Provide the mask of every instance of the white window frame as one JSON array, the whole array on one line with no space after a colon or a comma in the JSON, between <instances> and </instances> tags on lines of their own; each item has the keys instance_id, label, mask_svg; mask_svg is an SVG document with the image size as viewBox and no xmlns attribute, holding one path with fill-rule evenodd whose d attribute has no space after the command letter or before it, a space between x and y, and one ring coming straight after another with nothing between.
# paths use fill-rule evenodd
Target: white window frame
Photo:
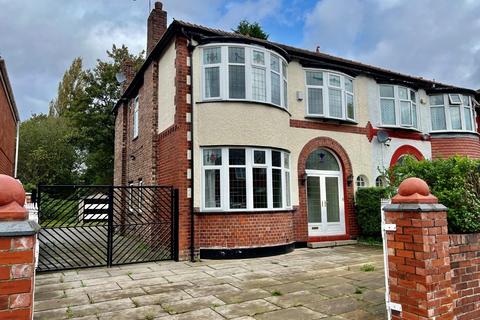
<instances>
[{"instance_id":1,"label":"white window frame","mask_svg":"<svg viewBox=\"0 0 480 320\"><path fill-rule=\"evenodd\" d=\"M284 62L288 74L288 62L279 54L273 51L260 46L235 43L212 43L200 47L200 56L202 75L201 74L202 84L202 101L216 101L220 100L229 101L248 101L265 103L288 110L288 83L284 68L281 67ZM234 98L230 98L229 91L229 65L235 65L235 63L229 63L228 48L230 47L245 48L245 64L240 64L245 66L245 99ZM220 77L220 88L218 97L206 97L205 82L205 68L214 67L219 67ZM265 77L266 97L265 101L257 99L253 99L253 75L252 77L253 68L261 68L265 70ZM217 64L204 64L204 49L213 47L217 47L221 49L221 62ZM280 76L280 105L272 103L271 84L271 73L274 72ZM258 64L253 62L253 51L264 52L264 65ZM271 69L270 56L275 54L279 59L279 72L275 71ZM285 92L284 80L286 83L287 92Z\"/></svg>"},{"instance_id":2,"label":"white window frame","mask_svg":"<svg viewBox=\"0 0 480 320\"><path fill-rule=\"evenodd\" d=\"M217 211L221 209L223 204L222 203L222 199L225 197L224 192L224 181L228 180L228 171L224 170L225 160L225 152L224 148L218 147L213 147L209 148L203 148L201 152L202 176L201 182L202 198L202 211ZM220 174L220 197L221 201L220 203L220 207L205 207L205 170L219 170ZM222 157L221 161L221 165L206 165L204 162L204 158L203 151L206 149L220 149L221 157Z\"/></svg>"},{"instance_id":3,"label":"white window frame","mask_svg":"<svg viewBox=\"0 0 480 320\"><path fill-rule=\"evenodd\" d=\"M201 149L202 161L202 176L201 187L202 193L201 212L232 212L279 211L292 209L291 180L292 179L290 174L291 170L290 155L287 151L273 148L263 148L236 146L221 147L214 146L210 147L204 147ZM230 208L230 196L229 191L230 187L229 178L229 168L241 167L246 169L246 208ZM205 170L216 169L220 170L220 207L205 207ZM267 208L253 208L253 168L267 168ZM272 168L277 169L281 167L272 167L272 151L279 151L281 154L282 206L278 208L273 208L273 195ZM221 149L222 159L222 164L214 166L212 165L205 165L203 161L203 151L210 149ZM245 165L229 165L229 149L245 149ZM266 164L254 164L254 151L265 151ZM290 176L290 185L286 184L287 171ZM288 157L289 167L285 168L285 157ZM287 205L287 192L289 192L290 205Z\"/></svg>"},{"instance_id":4,"label":"white window frame","mask_svg":"<svg viewBox=\"0 0 480 320\"><path fill-rule=\"evenodd\" d=\"M202 94L203 100L216 100L221 99L221 84L224 80L225 81L222 77L222 63L221 63L224 58L225 53L221 46L215 45L217 46L210 46L210 48L220 48L220 63L216 63L206 64L204 62L204 53L202 49L201 54L201 58L200 56L201 63L201 67L202 71L201 75L202 83ZM205 70L209 68L214 68L216 67L220 68L219 69L219 96L215 96L209 97L206 96L206 91L205 84L206 86L205 77Z\"/></svg>"},{"instance_id":5,"label":"white window frame","mask_svg":"<svg viewBox=\"0 0 480 320\"><path fill-rule=\"evenodd\" d=\"M379 100L378 98L379 121L381 127L405 128L410 129L414 129L418 130L419 124L418 99L418 91L408 87L399 85L384 83L378 84L378 92ZM382 118L382 109L381 100L390 100L394 101L395 113L395 124L384 124ZM411 118L411 123L402 123L401 104L403 102L409 103L410 114ZM382 97L380 93L381 93L381 86L389 86L393 87L394 97ZM400 98L400 93L399 95L400 88L407 90L407 98ZM415 95L415 99L412 99L412 91ZM415 110L415 115L414 112L414 108Z\"/></svg>"},{"instance_id":6,"label":"white window frame","mask_svg":"<svg viewBox=\"0 0 480 320\"><path fill-rule=\"evenodd\" d=\"M136 96L133 103L134 104L133 109L133 130L132 135L133 133L133 139L136 139L139 135L139 96Z\"/></svg>"},{"instance_id":7,"label":"white window frame","mask_svg":"<svg viewBox=\"0 0 480 320\"><path fill-rule=\"evenodd\" d=\"M450 105L461 105L463 104L462 95L458 94L448 94L449 102ZM454 102L455 98L459 99L456 102L455 100Z\"/></svg>"},{"instance_id":8,"label":"white window frame","mask_svg":"<svg viewBox=\"0 0 480 320\"><path fill-rule=\"evenodd\" d=\"M384 176L383 175L379 175L381 176L376 177L375 182L375 187L383 188L387 186L386 180Z\"/></svg>"},{"instance_id":9,"label":"white window frame","mask_svg":"<svg viewBox=\"0 0 480 320\"><path fill-rule=\"evenodd\" d=\"M476 132L475 115L475 111L472 105L472 101L471 96L467 95L457 94L435 94L431 96L443 96L443 106L439 105L432 105L430 97L429 95L429 105L430 109L435 108L443 107L446 125L446 129L433 130L432 119L430 119L429 128L430 126L430 132L434 133L449 132ZM451 108L460 108L460 115L461 129L453 129L451 115ZM465 109L468 109L470 113L471 129L472 130L468 130L467 127L465 115ZM455 103L453 104L451 103L452 99L451 96L459 96L461 100L460 104ZM467 99L467 104L465 104L464 100L465 96Z\"/></svg>"},{"instance_id":10,"label":"white window frame","mask_svg":"<svg viewBox=\"0 0 480 320\"><path fill-rule=\"evenodd\" d=\"M357 189L360 188L365 188L369 186L368 182L368 178L364 175L362 174L358 176L357 175L356 181L356 185ZM362 185L359 185L360 184Z\"/></svg>"},{"instance_id":11,"label":"white window frame","mask_svg":"<svg viewBox=\"0 0 480 320\"><path fill-rule=\"evenodd\" d=\"M306 98L304 99L305 103L305 114L307 117L336 119L339 120L356 121L355 83L355 79L354 78L342 73L324 69L304 68L305 94ZM314 114L309 112L308 100L308 88L322 89L323 110L323 114ZM341 90L341 103L342 117L335 117L330 115L329 96L329 89ZM322 73L323 85L309 85L307 82L307 71ZM347 95L352 96L354 113L353 111L353 118L348 118L348 113L346 99ZM336 76L340 77L340 87L330 85L330 76ZM345 80L346 79L352 80L352 92L346 91Z\"/></svg>"}]
</instances>

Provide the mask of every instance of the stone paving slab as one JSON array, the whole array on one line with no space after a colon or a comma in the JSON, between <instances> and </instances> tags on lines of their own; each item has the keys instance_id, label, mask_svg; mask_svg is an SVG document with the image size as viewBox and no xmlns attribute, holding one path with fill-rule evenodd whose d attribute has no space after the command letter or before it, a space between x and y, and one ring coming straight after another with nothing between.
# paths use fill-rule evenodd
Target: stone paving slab
<instances>
[{"instance_id":1,"label":"stone paving slab","mask_svg":"<svg viewBox=\"0 0 480 320\"><path fill-rule=\"evenodd\" d=\"M231 304L215 308L215 310L226 318L230 319L243 316L252 316L274 310L280 309L279 307L262 299L248 301L236 304Z\"/></svg>"},{"instance_id":2,"label":"stone paving slab","mask_svg":"<svg viewBox=\"0 0 480 320\"><path fill-rule=\"evenodd\" d=\"M215 308L222 305L226 303L219 299L214 296L206 296L204 297L194 298L171 302L163 304L162 303L162 307L170 313L178 314L205 308Z\"/></svg>"},{"instance_id":3,"label":"stone paving slab","mask_svg":"<svg viewBox=\"0 0 480 320\"><path fill-rule=\"evenodd\" d=\"M304 307L293 307L295 308L283 309L279 310L265 313L259 315L255 317L255 319L262 320L293 320L291 319L300 320L311 320L325 318L324 314L316 312Z\"/></svg>"},{"instance_id":4,"label":"stone paving slab","mask_svg":"<svg viewBox=\"0 0 480 320\"><path fill-rule=\"evenodd\" d=\"M297 249L288 254L254 259L224 260L206 260L199 262L178 262L168 261L118 266L111 268L97 268L38 274L36 284L34 319L43 320L69 319L98 320L110 319L129 320L203 320L231 319L240 320L290 319L355 320L385 319L383 260L382 249L356 245L333 248L311 249ZM365 264L375 266L372 272L362 271Z\"/></svg>"}]
</instances>

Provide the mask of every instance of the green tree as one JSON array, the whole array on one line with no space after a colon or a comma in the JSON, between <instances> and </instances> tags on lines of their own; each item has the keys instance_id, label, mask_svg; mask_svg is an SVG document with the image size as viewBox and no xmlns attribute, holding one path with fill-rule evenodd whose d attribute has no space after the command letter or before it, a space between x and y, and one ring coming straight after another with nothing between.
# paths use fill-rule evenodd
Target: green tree
<instances>
[{"instance_id":1,"label":"green tree","mask_svg":"<svg viewBox=\"0 0 480 320\"><path fill-rule=\"evenodd\" d=\"M18 165L19 179L26 184L27 190L30 190L38 184L71 184L76 183L78 176L79 168L78 157L74 147L69 143L70 125L65 117L55 117L43 115L33 115L30 119L21 123L20 130L19 156Z\"/></svg>"},{"instance_id":2,"label":"green tree","mask_svg":"<svg viewBox=\"0 0 480 320\"><path fill-rule=\"evenodd\" d=\"M236 33L260 39L267 40L268 40L269 34L268 34L264 32L262 27L261 26L258 22L255 22L251 23L245 19L240 21L236 29L232 29Z\"/></svg>"},{"instance_id":3,"label":"green tree","mask_svg":"<svg viewBox=\"0 0 480 320\"><path fill-rule=\"evenodd\" d=\"M76 57L73 61L68 70L64 73L63 77L58 86L58 93L56 98L50 102L49 109L49 116L63 116L67 110L71 109L80 96L84 94L86 83L85 71L83 70L81 57Z\"/></svg>"},{"instance_id":4,"label":"green tree","mask_svg":"<svg viewBox=\"0 0 480 320\"><path fill-rule=\"evenodd\" d=\"M84 71L85 88L74 93L71 106L64 114L71 122L73 126L71 141L76 147L81 158L84 169L81 176L82 183L91 184L111 184L113 180L114 142L114 117L112 110L121 95L121 85L117 81L115 75L122 71L122 63L127 60L132 60L137 71L144 62L143 51L138 55L131 54L126 46L117 47L113 45L111 51L107 51L108 61L97 60L97 64L93 69Z\"/></svg>"}]
</instances>

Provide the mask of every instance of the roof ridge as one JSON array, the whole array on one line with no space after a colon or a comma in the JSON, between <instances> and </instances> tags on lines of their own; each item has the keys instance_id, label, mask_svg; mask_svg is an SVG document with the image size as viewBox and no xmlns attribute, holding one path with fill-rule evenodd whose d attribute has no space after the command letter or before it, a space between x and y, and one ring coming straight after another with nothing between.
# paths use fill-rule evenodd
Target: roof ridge
<instances>
[{"instance_id":1,"label":"roof ridge","mask_svg":"<svg viewBox=\"0 0 480 320\"><path fill-rule=\"evenodd\" d=\"M280 43L273 41L255 38L245 35L239 33L226 31L219 29L180 20L173 20L183 25L201 29L216 33L219 33L225 35L230 35L247 39L252 39L256 41L262 42L277 46L283 49L289 50L288 49L300 52L321 58L325 58L339 61L359 66L373 69L378 71L387 73L420 81L434 85L438 85L451 88L457 88L473 90L468 88L458 86L439 82L434 79L425 78L420 76L404 73L362 62L345 58L327 53L323 52L318 52L285 44Z\"/></svg>"}]
</instances>

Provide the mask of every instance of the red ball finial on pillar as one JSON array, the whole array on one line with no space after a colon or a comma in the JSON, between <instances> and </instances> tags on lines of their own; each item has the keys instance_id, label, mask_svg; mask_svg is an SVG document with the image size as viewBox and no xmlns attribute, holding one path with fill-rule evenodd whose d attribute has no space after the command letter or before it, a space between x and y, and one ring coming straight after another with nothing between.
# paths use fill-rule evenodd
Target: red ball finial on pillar
<instances>
[{"instance_id":1,"label":"red ball finial on pillar","mask_svg":"<svg viewBox=\"0 0 480 320\"><path fill-rule=\"evenodd\" d=\"M418 178L412 177L404 180L399 186L398 190L398 194L392 198L392 203L438 203L438 199L430 193L429 185L423 180Z\"/></svg>"},{"instance_id":2,"label":"red ball finial on pillar","mask_svg":"<svg viewBox=\"0 0 480 320\"><path fill-rule=\"evenodd\" d=\"M27 210L24 208L25 198L25 192L23 187L21 183L15 179L7 175L0 174L0 221L22 220L26 220L28 216Z\"/></svg>"}]
</instances>

